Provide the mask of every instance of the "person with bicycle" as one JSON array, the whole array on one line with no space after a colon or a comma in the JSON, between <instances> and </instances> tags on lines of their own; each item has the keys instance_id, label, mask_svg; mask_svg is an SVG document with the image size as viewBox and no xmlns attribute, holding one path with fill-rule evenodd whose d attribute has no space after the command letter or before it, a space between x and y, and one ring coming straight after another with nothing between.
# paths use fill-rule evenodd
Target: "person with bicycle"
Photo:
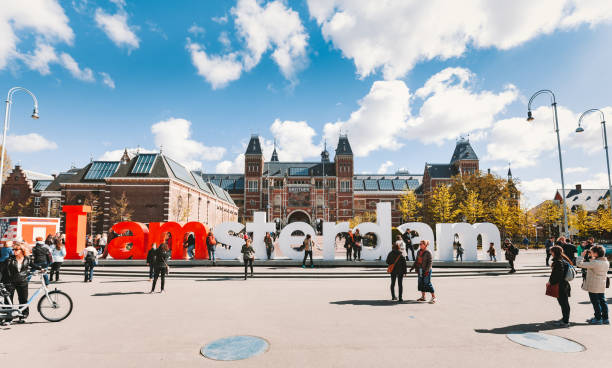
<instances>
[{"instance_id":1,"label":"person with bicycle","mask_svg":"<svg viewBox=\"0 0 612 368\"><path fill-rule=\"evenodd\" d=\"M40 237L36 237L36 243L32 250L32 267L36 269L47 269L52 262L53 261L51 253L48 247L44 242L42 237L38 236ZM49 285L50 281L48 275L45 273L44 277L46 285Z\"/></svg>"},{"instance_id":2,"label":"person with bicycle","mask_svg":"<svg viewBox=\"0 0 612 368\"><path fill-rule=\"evenodd\" d=\"M23 244L15 242L13 246L13 254L6 262L2 276L2 280L5 285L10 297L11 301L13 301L15 291L17 292L19 304L24 304L28 302L28 278L30 270L33 264L27 254L26 248ZM18 321L20 323L24 323L29 314L29 308L26 308L22 313Z\"/></svg>"},{"instance_id":3,"label":"person with bicycle","mask_svg":"<svg viewBox=\"0 0 612 368\"><path fill-rule=\"evenodd\" d=\"M154 264L154 276L152 286L150 293L154 292L158 278L161 276L161 288L160 293L164 291L165 283L165 277L169 270L168 262L169 256L169 247L167 242L163 242L158 248L155 255Z\"/></svg>"}]
</instances>

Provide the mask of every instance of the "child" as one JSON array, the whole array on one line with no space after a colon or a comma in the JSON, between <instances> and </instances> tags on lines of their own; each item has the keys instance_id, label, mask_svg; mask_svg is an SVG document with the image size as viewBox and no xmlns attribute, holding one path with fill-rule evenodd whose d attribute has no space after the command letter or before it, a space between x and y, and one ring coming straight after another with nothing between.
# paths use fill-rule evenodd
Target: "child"
<instances>
[{"instance_id":1,"label":"child","mask_svg":"<svg viewBox=\"0 0 612 368\"><path fill-rule=\"evenodd\" d=\"M489 253L490 259L491 261L495 261L496 263L496 252L494 247L494 243L492 242L491 242L488 250L487 253Z\"/></svg>"}]
</instances>

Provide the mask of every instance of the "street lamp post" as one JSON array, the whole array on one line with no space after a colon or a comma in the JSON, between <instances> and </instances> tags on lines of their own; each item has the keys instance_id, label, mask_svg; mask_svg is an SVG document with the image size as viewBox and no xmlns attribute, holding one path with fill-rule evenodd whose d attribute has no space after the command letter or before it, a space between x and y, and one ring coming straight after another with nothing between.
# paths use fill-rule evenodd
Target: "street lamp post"
<instances>
[{"instance_id":1,"label":"street lamp post","mask_svg":"<svg viewBox=\"0 0 612 368\"><path fill-rule=\"evenodd\" d=\"M533 94L529 101L528 106L528 114L527 121L530 122L534 120L531 109L531 105L533 101L538 95L546 93L550 95L551 99L551 103L553 114L554 129L556 133L557 138L558 154L559 158L560 172L562 188L562 193L563 199L562 203L564 223L564 232L566 237L569 236L568 227L567 213L566 206L566 196L564 179L561 147L560 142L559 129L557 109L557 105L555 96L553 92L549 90L541 90Z\"/></svg>"},{"instance_id":2,"label":"street lamp post","mask_svg":"<svg viewBox=\"0 0 612 368\"><path fill-rule=\"evenodd\" d=\"M605 117L603 111L596 109L590 109L581 114L579 118L578 125L576 132L579 133L584 132L584 127L583 129L581 125L583 117L593 112L599 112L601 116L601 123L603 139L604 148L606 157L607 171L608 175L609 189L608 194L609 192L610 207L612 210L612 184L610 170L610 166L608 149L607 136Z\"/></svg>"},{"instance_id":3,"label":"street lamp post","mask_svg":"<svg viewBox=\"0 0 612 368\"><path fill-rule=\"evenodd\" d=\"M22 87L13 87L8 91L6 103L3 135L1 152L0 153L0 200L1 198L1 194L2 186L4 178L3 172L4 166L4 160L6 140L6 135L8 128L10 117L10 109L12 102L12 98L15 92L19 91L23 91L27 93L33 98L34 104L33 112L31 116L34 120L39 118L38 111L38 104L37 99L34 94L27 89Z\"/></svg>"}]
</instances>

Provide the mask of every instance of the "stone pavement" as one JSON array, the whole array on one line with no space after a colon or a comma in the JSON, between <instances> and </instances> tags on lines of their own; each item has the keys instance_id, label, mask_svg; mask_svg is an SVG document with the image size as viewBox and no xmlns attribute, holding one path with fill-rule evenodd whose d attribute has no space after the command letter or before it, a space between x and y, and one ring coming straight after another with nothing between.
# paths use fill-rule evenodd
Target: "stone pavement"
<instances>
[{"instance_id":1,"label":"stone pavement","mask_svg":"<svg viewBox=\"0 0 612 368\"><path fill-rule=\"evenodd\" d=\"M75 303L73 314L61 323L46 323L34 309L28 323L0 328L0 362L1 366L90 367L305 367L374 367L398 365L436 367L554 367L576 365L608 367L612 358L612 326L586 326L583 321L592 316L592 308L578 278L573 283L571 328L558 328L543 322L560 319L560 311L556 300L544 295L546 274L503 275L486 277L446 277L432 278L439 298L436 304L417 303L416 279L405 279L405 305L389 302L388 279L378 278L341 279L315 278L257 278L257 268L255 278L246 281L238 279L168 279L165 293L146 294L151 285L148 281L132 277L96 277L92 283L82 284L80 276L66 275L58 287L71 295ZM203 358L198 351L203 345L217 339L235 335L254 335L268 339L271 349L263 355L237 362L219 362ZM583 353L549 353L515 344L506 337L506 332L519 331L539 331L572 339L588 348Z\"/></svg>"}]
</instances>

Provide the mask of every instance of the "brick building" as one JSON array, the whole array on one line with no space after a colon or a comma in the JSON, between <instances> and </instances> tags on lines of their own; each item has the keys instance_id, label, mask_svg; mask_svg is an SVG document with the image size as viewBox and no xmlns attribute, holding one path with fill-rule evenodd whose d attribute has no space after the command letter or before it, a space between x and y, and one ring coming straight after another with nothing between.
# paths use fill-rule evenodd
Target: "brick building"
<instances>
[{"instance_id":1,"label":"brick building","mask_svg":"<svg viewBox=\"0 0 612 368\"><path fill-rule=\"evenodd\" d=\"M204 180L212 182L228 191L239 208L239 219L250 221L256 211L268 212L268 219L275 221L281 226L294 221L302 221L317 225L322 221L346 221L359 214L375 211L377 202L391 202L393 226L401 223L401 216L398 210L400 196L408 188L415 191L422 198L437 185L450 183L452 176L461 173L473 173L479 170L479 161L468 140L463 139L459 140L449 164L426 164L424 174L412 174L406 171L398 171L394 175L354 174L354 157L347 135L340 135L332 162L326 149L322 152L320 161L312 162L281 162L275 149L269 161L265 161L258 135L252 135L246 149L244 174L217 174L199 173Z\"/></svg>"},{"instance_id":2,"label":"brick building","mask_svg":"<svg viewBox=\"0 0 612 368\"><path fill-rule=\"evenodd\" d=\"M7 209L10 214L19 214L27 216L57 217L57 207L60 203L51 201L47 197L42 195L46 189L55 178L53 176L39 173L23 169L20 165L16 165L6 178L2 186L1 201L1 205L3 209ZM55 212L56 216L52 216ZM27 208L22 207L27 205Z\"/></svg>"},{"instance_id":3,"label":"brick building","mask_svg":"<svg viewBox=\"0 0 612 368\"><path fill-rule=\"evenodd\" d=\"M208 226L213 226L222 222L237 220L238 208L227 192L212 183L205 183L200 176L194 174L179 163L161 153L138 154L131 159L126 151L120 161L93 161L84 167L59 174L49 186L49 192L60 193L61 205L79 205L86 204L92 206L93 221L89 222L88 233L100 233L108 231L114 223L128 219L145 223L175 221L181 223L193 221L201 222ZM121 218L121 207L126 207L130 215ZM126 201L120 201L123 196Z\"/></svg>"}]
</instances>

